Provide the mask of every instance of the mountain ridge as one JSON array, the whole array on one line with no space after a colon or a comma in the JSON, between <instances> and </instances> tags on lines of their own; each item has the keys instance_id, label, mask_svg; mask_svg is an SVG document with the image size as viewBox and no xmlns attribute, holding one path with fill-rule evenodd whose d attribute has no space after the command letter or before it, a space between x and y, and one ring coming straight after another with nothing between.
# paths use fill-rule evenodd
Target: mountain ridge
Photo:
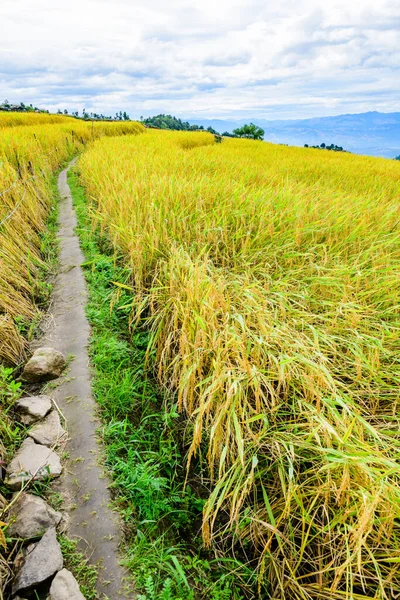
<instances>
[{"instance_id":1,"label":"mountain ridge","mask_svg":"<svg viewBox=\"0 0 400 600\"><path fill-rule=\"evenodd\" d=\"M392 158L400 154L400 112L382 113L375 110L361 113L347 113L335 116L313 117L305 119L271 120L254 118L233 120L233 119L205 119L189 118L185 119L196 125L210 126L222 133L225 131L232 132L233 129L251 121L265 130L265 141L301 146L305 144L318 145L323 142L327 144L333 143L342 146L347 150L355 153Z\"/></svg>"}]
</instances>

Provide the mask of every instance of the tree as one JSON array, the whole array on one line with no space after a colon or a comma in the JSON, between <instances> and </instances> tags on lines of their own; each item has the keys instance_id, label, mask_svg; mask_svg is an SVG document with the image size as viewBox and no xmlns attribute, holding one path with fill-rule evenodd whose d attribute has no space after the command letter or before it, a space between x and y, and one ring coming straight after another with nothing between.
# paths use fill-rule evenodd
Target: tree
<instances>
[{"instance_id":1,"label":"tree","mask_svg":"<svg viewBox=\"0 0 400 600\"><path fill-rule=\"evenodd\" d=\"M174 116L161 114L155 116L144 119L141 118L142 121L146 126L154 128L163 129L177 130L184 131L193 131L204 130L204 126L193 125ZM211 133L215 131L212 129ZM210 131L210 128L207 130Z\"/></svg>"},{"instance_id":2,"label":"tree","mask_svg":"<svg viewBox=\"0 0 400 600\"><path fill-rule=\"evenodd\" d=\"M332 151L337 152L349 152L345 150L344 149L344 148L335 144L326 145L325 143L321 143L321 145L317 146L319 145L309 146L308 144L304 144L304 147L308 148L309 147L315 149Z\"/></svg>"},{"instance_id":3,"label":"tree","mask_svg":"<svg viewBox=\"0 0 400 600\"><path fill-rule=\"evenodd\" d=\"M400 155L396 157L395 158L394 160L400 161Z\"/></svg>"},{"instance_id":4,"label":"tree","mask_svg":"<svg viewBox=\"0 0 400 600\"><path fill-rule=\"evenodd\" d=\"M266 131L252 123L243 125L239 128L233 130L233 134L237 137L250 139L257 140L262 140Z\"/></svg>"}]
</instances>

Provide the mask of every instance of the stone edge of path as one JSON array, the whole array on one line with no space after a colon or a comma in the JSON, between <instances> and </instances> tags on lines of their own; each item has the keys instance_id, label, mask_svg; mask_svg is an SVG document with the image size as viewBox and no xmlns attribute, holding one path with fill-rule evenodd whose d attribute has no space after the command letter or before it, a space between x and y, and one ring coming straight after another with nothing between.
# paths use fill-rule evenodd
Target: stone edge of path
<instances>
[{"instance_id":1,"label":"stone edge of path","mask_svg":"<svg viewBox=\"0 0 400 600\"><path fill-rule=\"evenodd\" d=\"M14 409L17 417L22 423L34 424L27 432L27 436L7 466L7 475L4 484L15 493L10 501L1 503L2 513L6 511L8 527L7 533L18 540L21 546L14 562L11 595L17 599L19 593L31 595L38 590L49 588L49 600L62 600L66 598L73 600L84 600L84 596L80 591L78 583L72 573L65 569L61 548L57 538L56 528L61 524L62 513L53 510L43 498L29 493L30 486L37 481L53 479L60 476L62 472L61 460L55 449L65 447L65 431L62 427L58 408L55 402L47 396L25 396L15 403ZM34 375L37 382L54 378L54 368L58 363L60 376L66 363L63 355L50 348L44 348L46 357L38 363L37 356L42 349L37 350L26 364L24 369ZM45 427L45 439L47 445L36 443L31 436L33 429ZM54 581L62 579L63 585L55 585ZM62 569L63 576L58 577ZM46 426L46 420L50 427Z\"/></svg>"}]
</instances>

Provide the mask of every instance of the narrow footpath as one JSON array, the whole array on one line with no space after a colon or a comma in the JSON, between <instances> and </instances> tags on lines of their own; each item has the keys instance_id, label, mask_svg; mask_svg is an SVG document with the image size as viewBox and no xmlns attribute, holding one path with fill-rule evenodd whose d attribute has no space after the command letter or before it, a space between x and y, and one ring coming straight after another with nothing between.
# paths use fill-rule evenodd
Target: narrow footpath
<instances>
[{"instance_id":1,"label":"narrow footpath","mask_svg":"<svg viewBox=\"0 0 400 600\"><path fill-rule=\"evenodd\" d=\"M69 455L61 481L54 485L64 498L64 509L68 515L68 536L79 541L78 547L89 559L91 564L100 564L99 578L97 588L99 598L114 600L135 598L135 592L126 592L125 573L118 561L118 548L121 542L121 528L117 514L109 508L111 497L109 489L110 481L101 465L102 449L95 432L100 423L96 417L96 404L92 395L88 348L90 329L85 313L87 298L86 284L81 266L84 260L75 231L77 223L66 173L76 161L72 161L67 169L60 173L58 183L60 198L59 232L60 246L60 269L55 283L51 311L52 319L39 345L53 347L71 359L68 369L59 386L50 392L65 417L69 438L66 449Z\"/></svg>"}]
</instances>

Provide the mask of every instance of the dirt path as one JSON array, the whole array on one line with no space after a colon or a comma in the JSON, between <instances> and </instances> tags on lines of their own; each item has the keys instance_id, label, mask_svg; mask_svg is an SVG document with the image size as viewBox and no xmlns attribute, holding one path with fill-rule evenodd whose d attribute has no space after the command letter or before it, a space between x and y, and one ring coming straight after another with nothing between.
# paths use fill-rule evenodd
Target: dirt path
<instances>
[{"instance_id":1,"label":"dirt path","mask_svg":"<svg viewBox=\"0 0 400 600\"><path fill-rule=\"evenodd\" d=\"M65 507L69 513L69 524L68 535L72 538L78 538L80 547L93 564L101 563L98 591L99 598L107 597L111 600L136 597L133 592L125 595L121 590L125 573L118 563L117 549L121 540L119 523L116 513L107 508L111 499L108 487L110 481L99 464L101 453L96 435L98 422L95 416L96 405L92 395L87 346L90 331L85 312L87 300L87 291L81 264L85 261L74 229L77 223L66 173L74 161L59 175L58 186L61 199L59 220L60 256L60 271L55 283L52 310L52 322L40 344L51 346L63 352L65 356L73 355L68 372L61 384L52 394L66 418L70 439L66 448L70 457L64 470L64 475L60 483L60 491L66 499Z\"/></svg>"}]
</instances>

